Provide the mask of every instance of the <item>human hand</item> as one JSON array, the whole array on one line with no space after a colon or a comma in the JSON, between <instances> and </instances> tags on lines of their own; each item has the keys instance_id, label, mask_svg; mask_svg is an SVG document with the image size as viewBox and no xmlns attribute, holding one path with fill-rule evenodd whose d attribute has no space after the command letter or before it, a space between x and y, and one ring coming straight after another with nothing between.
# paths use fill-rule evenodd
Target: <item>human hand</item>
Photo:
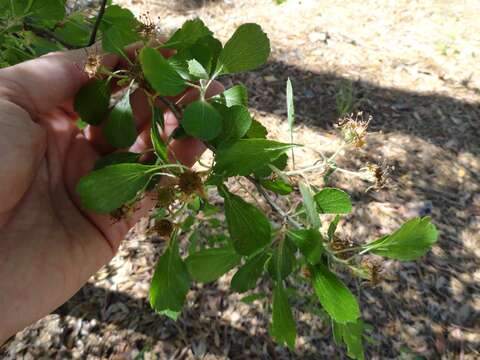
<instances>
[{"instance_id":1,"label":"human hand","mask_svg":"<svg viewBox=\"0 0 480 360\"><path fill-rule=\"evenodd\" d=\"M66 301L102 266L112 258L126 233L153 205L145 198L140 207L130 218L114 223L109 216L84 212L74 189L79 179L91 170L99 157L112 151L98 129L89 127L83 132L76 127L73 109L73 97L88 78L82 69L87 57L85 49L56 53L0 70L0 303L0 344L17 331L49 313ZM130 150L140 152L150 148L150 107L141 89L131 95L132 106L138 133L137 140ZM204 145L197 140L188 138L174 141L170 147L176 158L190 166L204 150ZM171 112L164 109L165 137L179 124ZM113 55L106 55L103 65L112 69L124 66L123 60ZM192 88L181 98L184 103L193 101L199 95ZM219 83L214 83L209 90L210 96L223 90ZM134 57L135 48L128 51Z\"/></svg>"}]
</instances>

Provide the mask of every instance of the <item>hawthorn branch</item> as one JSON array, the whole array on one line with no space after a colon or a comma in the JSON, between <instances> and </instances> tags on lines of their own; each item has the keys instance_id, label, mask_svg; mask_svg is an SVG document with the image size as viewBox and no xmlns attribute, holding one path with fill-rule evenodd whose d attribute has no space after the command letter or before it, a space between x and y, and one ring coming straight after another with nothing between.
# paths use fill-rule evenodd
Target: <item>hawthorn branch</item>
<instances>
[{"instance_id":1,"label":"hawthorn branch","mask_svg":"<svg viewBox=\"0 0 480 360\"><path fill-rule=\"evenodd\" d=\"M279 206L274 201L257 180L249 176L245 177L255 186L257 190L262 196L273 210L279 214L282 218L286 220L293 226L298 229L304 228L303 227L303 226L289 215Z\"/></svg>"},{"instance_id":2,"label":"hawthorn branch","mask_svg":"<svg viewBox=\"0 0 480 360\"><path fill-rule=\"evenodd\" d=\"M178 107L172 102L167 98L162 96L158 96L158 99L173 113L177 120L179 123L182 117L182 116Z\"/></svg>"},{"instance_id":3,"label":"hawthorn branch","mask_svg":"<svg viewBox=\"0 0 480 360\"><path fill-rule=\"evenodd\" d=\"M102 0L101 6L97 15L97 17L93 27L88 45L89 46L91 46L95 44L98 31L103 15L104 15L106 6L107 0Z\"/></svg>"}]
</instances>

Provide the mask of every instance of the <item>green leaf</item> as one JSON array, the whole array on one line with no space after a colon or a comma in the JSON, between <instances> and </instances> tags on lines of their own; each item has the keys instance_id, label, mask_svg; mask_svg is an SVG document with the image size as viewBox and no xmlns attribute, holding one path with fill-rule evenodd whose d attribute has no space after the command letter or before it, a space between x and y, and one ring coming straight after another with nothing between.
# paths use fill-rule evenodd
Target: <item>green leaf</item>
<instances>
[{"instance_id":1,"label":"green leaf","mask_svg":"<svg viewBox=\"0 0 480 360\"><path fill-rule=\"evenodd\" d=\"M19 16L26 15L34 17L44 21L49 20L62 20L65 16L65 0L10 0L10 8L12 9L15 16Z\"/></svg>"},{"instance_id":2,"label":"green leaf","mask_svg":"<svg viewBox=\"0 0 480 360\"><path fill-rule=\"evenodd\" d=\"M261 252L245 262L245 264L241 267L238 270L233 277L231 283L231 288L233 291L241 293L253 288L256 286L258 280L262 274L264 270L264 264L268 258L268 254L264 252Z\"/></svg>"},{"instance_id":3,"label":"green leaf","mask_svg":"<svg viewBox=\"0 0 480 360\"><path fill-rule=\"evenodd\" d=\"M112 153L102 157L97 160L95 164L94 170L98 170L107 166L125 163L137 163L141 155L140 153L126 152L115 152L117 153Z\"/></svg>"},{"instance_id":4,"label":"green leaf","mask_svg":"<svg viewBox=\"0 0 480 360\"><path fill-rule=\"evenodd\" d=\"M335 188L324 188L313 197L318 206L320 212L326 214L343 214L348 213L352 210L352 206L351 202L350 197L345 191Z\"/></svg>"},{"instance_id":5,"label":"green leaf","mask_svg":"<svg viewBox=\"0 0 480 360\"><path fill-rule=\"evenodd\" d=\"M188 60L188 67L189 73L193 76L198 78L207 80L209 79L209 75L201 63L194 59L190 60Z\"/></svg>"},{"instance_id":6,"label":"green leaf","mask_svg":"<svg viewBox=\"0 0 480 360\"><path fill-rule=\"evenodd\" d=\"M296 246L287 238L282 238L278 244L275 248L272 256L268 264L268 270L272 278L278 281L285 279L293 270L296 261L295 256Z\"/></svg>"},{"instance_id":7,"label":"green leaf","mask_svg":"<svg viewBox=\"0 0 480 360\"><path fill-rule=\"evenodd\" d=\"M123 148L131 146L136 140L137 136L137 132L133 117L132 109L130 103L130 91L128 90L118 102L114 106L110 113L103 129L103 134L109 143L113 146L119 148Z\"/></svg>"},{"instance_id":8,"label":"green leaf","mask_svg":"<svg viewBox=\"0 0 480 360\"><path fill-rule=\"evenodd\" d=\"M185 263L180 256L175 232L165 252L158 261L151 284L149 298L150 303L153 309L166 315L172 312L177 312L181 311L184 302L190 286L190 280L188 271Z\"/></svg>"},{"instance_id":9,"label":"green leaf","mask_svg":"<svg viewBox=\"0 0 480 360\"><path fill-rule=\"evenodd\" d=\"M292 185L286 182L279 178L273 181L268 179L264 179L260 181L261 185L265 188L278 194L282 195L286 195L290 194L293 190L293 189Z\"/></svg>"},{"instance_id":10,"label":"green leaf","mask_svg":"<svg viewBox=\"0 0 480 360\"><path fill-rule=\"evenodd\" d=\"M76 187L76 191L80 196L82 204L86 209L100 213L108 213L120 207L124 204L134 199L139 191L140 191L146 186L152 175L152 170L156 167L140 164L120 164L108 166L92 172L81 178Z\"/></svg>"},{"instance_id":11,"label":"green leaf","mask_svg":"<svg viewBox=\"0 0 480 360\"><path fill-rule=\"evenodd\" d=\"M365 360L364 351L362 342L363 326L363 322L359 319L354 323L350 323L342 324L332 321L332 328L334 336L335 342L339 345L342 341L347 347L347 353L350 358L360 360Z\"/></svg>"},{"instance_id":12,"label":"green leaf","mask_svg":"<svg viewBox=\"0 0 480 360\"><path fill-rule=\"evenodd\" d=\"M118 26L112 26L103 32L102 43L102 47L104 51L117 54L125 58L128 58L123 49L128 45L133 43L139 40L140 38L138 34L130 28Z\"/></svg>"},{"instance_id":13,"label":"green leaf","mask_svg":"<svg viewBox=\"0 0 480 360\"><path fill-rule=\"evenodd\" d=\"M163 129L164 127L164 121L163 114L162 110L157 107L153 106L152 109L152 113L151 138L152 143L155 152L157 156L162 162L167 163L168 161L168 151L167 146L163 140L161 136L159 131L159 127Z\"/></svg>"},{"instance_id":14,"label":"green leaf","mask_svg":"<svg viewBox=\"0 0 480 360\"><path fill-rule=\"evenodd\" d=\"M184 23L181 28L176 31L172 36L162 47L165 48L170 48L179 50L192 45L196 43L200 39L204 37L213 34L205 25L201 20L197 18L198 19L189 20Z\"/></svg>"},{"instance_id":15,"label":"green leaf","mask_svg":"<svg viewBox=\"0 0 480 360\"><path fill-rule=\"evenodd\" d=\"M248 99L247 90L245 86L241 85L236 85L226 90L222 93L214 97L214 100L228 107L236 105L248 106Z\"/></svg>"},{"instance_id":16,"label":"green leaf","mask_svg":"<svg viewBox=\"0 0 480 360\"><path fill-rule=\"evenodd\" d=\"M268 133L268 131L265 126L264 126L258 121L252 118L252 122L251 126L246 135L247 138L254 138L265 139Z\"/></svg>"},{"instance_id":17,"label":"green leaf","mask_svg":"<svg viewBox=\"0 0 480 360\"><path fill-rule=\"evenodd\" d=\"M231 193L227 189L220 188L220 195L224 197L225 205L225 213L228 229L235 249L239 254L246 255L251 255L268 244L271 239L271 227L269 222L264 213L254 206L244 201L242 198Z\"/></svg>"},{"instance_id":18,"label":"green leaf","mask_svg":"<svg viewBox=\"0 0 480 360\"><path fill-rule=\"evenodd\" d=\"M55 35L64 41L76 45L86 45L89 40L91 30L89 24L88 24L84 14L79 12L75 12L70 15L64 20L62 25L57 26L55 30Z\"/></svg>"},{"instance_id":19,"label":"green leaf","mask_svg":"<svg viewBox=\"0 0 480 360\"><path fill-rule=\"evenodd\" d=\"M223 127L222 131L218 137L220 142L220 146L223 144L228 144L240 139L246 134L251 125L252 119L248 110L246 107L239 105L234 105L228 108L221 105L216 106L222 108L221 112L223 119Z\"/></svg>"},{"instance_id":20,"label":"green leaf","mask_svg":"<svg viewBox=\"0 0 480 360\"><path fill-rule=\"evenodd\" d=\"M241 139L229 147L217 152L215 159L215 164L214 171L218 174L222 174L227 177L237 175L241 175L245 176L262 167L268 164L280 156L294 145L277 142L272 140L260 139Z\"/></svg>"},{"instance_id":21,"label":"green leaf","mask_svg":"<svg viewBox=\"0 0 480 360\"><path fill-rule=\"evenodd\" d=\"M221 248L216 248L204 249L189 256L186 260L186 264L191 277L196 281L206 283L214 281L240 263L241 258L231 246Z\"/></svg>"},{"instance_id":22,"label":"green leaf","mask_svg":"<svg viewBox=\"0 0 480 360\"><path fill-rule=\"evenodd\" d=\"M175 311L167 309L163 310L157 312L161 315L162 315L166 316L174 321L177 321L179 316L180 316L181 312L182 311Z\"/></svg>"},{"instance_id":23,"label":"green leaf","mask_svg":"<svg viewBox=\"0 0 480 360\"><path fill-rule=\"evenodd\" d=\"M250 23L241 25L227 42L224 47L219 56L217 68L220 68L224 74L242 72L256 69L265 63L270 53L270 44L268 38L259 25Z\"/></svg>"},{"instance_id":24,"label":"green leaf","mask_svg":"<svg viewBox=\"0 0 480 360\"><path fill-rule=\"evenodd\" d=\"M303 182L299 182L299 187L303 200L303 202L308 219L312 228L316 230L316 229L320 228L321 223L319 217L314 200L311 189L309 185Z\"/></svg>"},{"instance_id":25,"label":"green leaf","mask_svg":"<svg viewBox=\"0 0 480 360\"><path fill-rule=\"evenodd\" d=\"M85 122L92 125L97 125L102 121L108 112L110 99L110 90L106 81L104 80L95 79L90 81L81 88L75 96L74 105L74 109L82 119Z\"/></svg>"},{"instance_id":26,"label":"green leaf","mask_svg":"<svg viewBox=\"0 0 480 360\"><path fill-rule=\"evenodd\" d=\"M146 47L140 52L139 59L145 77L153 88L161 95L168 96L174 96L185 90L187 86L185 82L178 72L172 66L160 53L152 48Z\"/></svg>"},{"instance_id":27,"label":"green leaf","mask_svg":"<svg viewBox=\"0 0 480 360\"><path fill-rule=\"evenodd\" d=\"M288 161L288 156L284 153L274 160L267 165L260 168L254 171L255 178L256 177L260 179L269 177L272 173L273 171L271 167L268 165L271 165L280 170L284 170L286 168Z\"/></svg>"},{"instance_id":28,"label":"green leaf","mask_svg":"<svg viewBox=\"0 0 480 360\"><path fill-rule=\"evenodd\" d=\"M266 298L267 295L266 294L262 292L263 293L256 293L249 295L246 296L239 300L247 304L253 303L254 301L259 300Z\"/></svg>"},{"instance_id":29,"label":"green leaf","mask_svg":"<svg viewBox=\"0 0 480 360\"><path fill-rule=\"evenodd\" d=\"M344 284L323 264L320 263L310 267L312 275L313 286L315 293L324 309L336 322L341 323L355 322L360 316L360 309L356 298Z\"/></svg>"},{"instance_id":30,"label":"green leaf","mask_svg":"<svg viewBox=\"0 0 480 360\"><path fill-rule=\"evenodd\" d=\"M100 27L101 31L105 31L113 27L117 27L124 28L130 31L135 31L139 24L133 13L129 10L118 5L111 5L106 8L101 20Z\"/></svg>"},{"instance_id":31,"label":"green leaf","mask_svg":"<svg viewBox=\"0 0 480 360\"><path fill-rule=\"evenodd\" d=\"M279 344L286 344L289 348L294 349L296 336L296 326L288 299L282 284L277 282L274 291L273 298L272 321L270 328L270 332Z\"/></svg>"},{"instance_id":32,"label":"green leaf","mask_svg":"<svg viewBox=\"0 0 480 360\"><path fill-rule=\"evenodd\" d=\"M208 102L199 100L188 105L185 109L181 123L187 134L205 141L215 138L222 130L222 118L219 112L210 104Z\"/></svg>"},{"instance_id":33,"label":"green leaf","mask_svg":"<svg viewBox=\"0 0 480 360\"><path fill-rule=\"evenodd\" d=\"M329 241L331 241L332 240L338 225L340 218L339 214L338 216L337 214L336 216L329 225L328 232L327 231Z\"/></svg>"},{"instance_id":34,"label":"green leaf","mask_svg":"<svg viewBox=\"0 0 480 360\"><path fill-rule=\"evenodd\" d=\"M321 233L317 230L311 229L301 229L297 230L291 230L286 234L295 244L300 250L310 264L314 265L320 262L322 255L324 251L323 240Z\"/></svg>"},{"instance_id":35,"label":"green leaf","mask_svg":"<svg viewBox=\"0 0 480 360\"><path fill-rule=\"evenodd\" d=\"M421 218L417 217L408 221L404 224L396 231L390 235L383 237L365 245L364 248L378 255L393 259L405 261L415 260L423 256L438 239L438 232L435 226L430 221L430 217L425 217Z\"/></svg>"}]
</instances>

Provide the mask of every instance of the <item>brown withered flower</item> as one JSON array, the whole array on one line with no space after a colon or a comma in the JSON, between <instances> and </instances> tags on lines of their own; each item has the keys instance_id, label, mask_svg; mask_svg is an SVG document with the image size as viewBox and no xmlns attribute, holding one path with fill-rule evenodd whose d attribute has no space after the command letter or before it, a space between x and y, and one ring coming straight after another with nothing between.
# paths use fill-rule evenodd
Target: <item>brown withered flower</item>
<instances>
[{"instance_id":1,"label":"brown withered flower","mask_svg":"<svg viewBox=\"0 0 480 360\"><path fill-rule=\"evenodd\" d=\"M87 50L87 57L83 70L88 76L89 78L93 78L97 76L102 65L102 56L98 54L99 53L95 50L91 51Z\"/></svg>"},{"instance_id":2,"label":"brown withered flower","mask_svg":"<svg viewBox=\"0 0 480 360\"><path fill-rule=\"evenodd\" d=\"M174 187L171 186L167 187L158 187L157 190L157 195L156 199L157 201L157 205L160 207L168 207L175 199L175 192Z\"/></svg>"},{"instance_id":3,"label":"brown withered flower","mask_svg":"<svg viewBox=\"0 0 480 360\"><path fill-rule=\"evenodd\" d=\"M152 230L160 237L165 238L171 237L170 236L174 229L174 225L170 220L166 219L155 220L155 224Z\"/></svg>"},{"instance_id":4,"label":"brown withered flower","mask_svg":"<svg viewBox=\"0 0 480 360\"><path fill-rule=\"evenodd\" d=\"M187 170L180 175L178 184L180 189L184 194L189 195L194 194L192 193L197 193L202 195L204 193L202 180L199 174L193 171Z\"/></svg>"},{"instance_id":5,"label":"brown withered flower","mask_svg":"<svg viewBox=\"0 0 480 360\"><path fill-rule=\"evenodd\" d=\"M157 25L152 19L150 16L150 12L146 10L146 12L140 15L138 20L139 22L137 29L138 34L145 40L155 40L157 35Z\"/></svg>"},{"instance_id":6,"label":"brown withered flower","mask_svg":"<svg viewBox=\"0 0 480 360\"><path fill-rule=\"evenodd\" d=\"M352 144L359 148L365 145L365 140L367 133L367 128L372 118L370 115L367 120L364 120L363 114L364 113L360 112L355 115L355 117L351 114L340 120L337 126L341 130L344 140L347 144Z\"/></svg>"},{"instance_id":7,"label":"brown withered flower","mask_svg":"<svg viewBox=\"0 0 480 360\"><path fill-rule=\"evenodd\" d=\"M376 261L371 259L364 259L362 262L362 266L366 272L369 278L369 280L372 285L376 285L380 283L382 280L381 272L382 270L382 265L380 261Z\"/></svg>"},{"instance_id":8,"label":"brown withered flower","mask_svg":"<svg viewBox=\"0 0 480 360\"><path fill-rule=\"evenodd\" d=\"M384 165L380 166L380 165L368 163L365 167L359 170L363 173L363 178L371 183L375 184L368 188L369 191L372 188L379 190L383 188L387 185L389 178L390 168Z\"/></svg>"},{"instance_id":9,"label":"brown withered flower","mask_svg":"<svg viewBox=\"0 0 480 360\"><path fill-rule=\"evenodd\" d=\"M353 243L350 240L334 235L330 243L329 242L329 246L332 251L336 253L335 256L341 259L345 259L349 258L352 254L352 253L353 252L348 250L353 247Z\"/></svg>"}]
</instances>

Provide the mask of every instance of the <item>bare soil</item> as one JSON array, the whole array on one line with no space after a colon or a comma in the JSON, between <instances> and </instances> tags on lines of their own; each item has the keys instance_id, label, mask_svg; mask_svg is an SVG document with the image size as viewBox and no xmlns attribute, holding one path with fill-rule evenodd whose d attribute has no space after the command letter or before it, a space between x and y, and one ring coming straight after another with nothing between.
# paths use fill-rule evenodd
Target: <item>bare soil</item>
<instances>
[{"instance_id":1,"label":"bare soil","mask_svg":"<svg viewBox=\"0 0 480 360\"><path fill-rule=\"evenodd\" d=\"M284 92L287 76L293 81L297 111L297 142L309 144L309 149L297 153L297 166L309 165L319 158L318 151L331 155L341 139L333 126L338 120L336 101L342 89L352 87L353 109L373 116L366 148L341 152L339 165L346 169L357 169L368 163L382 163L391 168L390 186L379 191L365 191L368 186L364 181L340 174L333 175L329 185L341 187L352 194L356 210L341 222L341 230L355 242L363 242L394 229L407 218L429 213L441 232L439 242L422 261L403 263L388 261L383 264L386 280L376 286L361 283L345 275L345 280L360 299L364 320L372 326L371 342L366 342L367 359L480 359L480 21L480 2L473 0L386 1L382 0L344 1L322 0L287 1L279 6L272 0L180 1L176 2L121 0L137 14L149 10L152 16L159 16L162 29L166 34L187 19L198 16L224 41L241 22L260 23L271 39L273 52L270 62L257 72L238 76L225 84L243 81L250 89L250 106L257 119L272 130L272 137L288 140ZM143 350L144 359L346 359L344 351L333 345L328 322L295 306L299 335L295 352L278 347L267 335L268 318L260 301L249 305L240 302L241 295L228 293L230 273L213 284L193 287L184 311L177 323L154 313L148 305L147 294L154 264L164 249L162 241L142 235L146 225L143 221L129 236L112 262L100 270L74 298L52 314L18 334L7 347L4 355L6 359L69 358L94 359L133 359ZM309 180L322 186L322 177L312 172Z\"/></svg>"}]
</instances>

